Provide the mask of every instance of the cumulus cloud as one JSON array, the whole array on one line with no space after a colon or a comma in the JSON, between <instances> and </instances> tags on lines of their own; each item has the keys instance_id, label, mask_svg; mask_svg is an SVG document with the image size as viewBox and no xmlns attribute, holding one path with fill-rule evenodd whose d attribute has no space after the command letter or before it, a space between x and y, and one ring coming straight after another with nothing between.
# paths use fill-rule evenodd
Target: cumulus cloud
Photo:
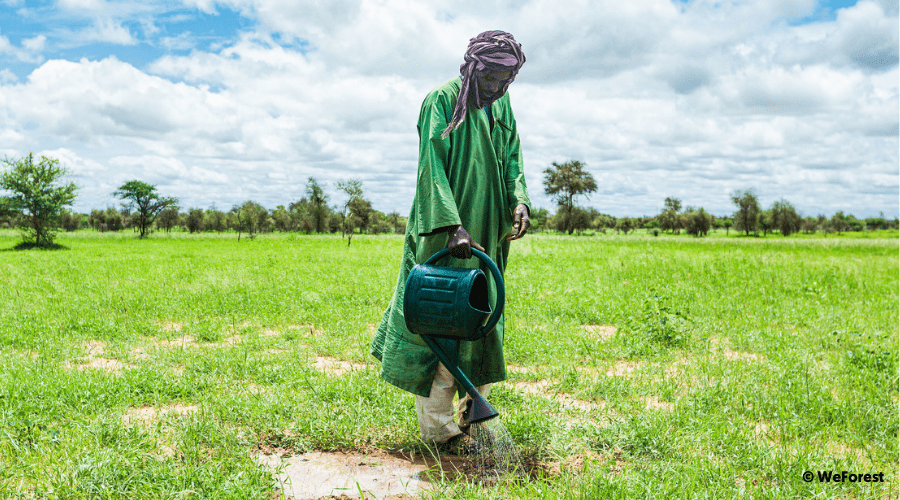
<instances>
[{"instance_id":1,"label":"cumulus cloud","mask_svg":"<svg viewBox=\"0 0 900 500\"><path fill-rule=\"evenodd\" d=\"M793 25L816 11L815 0L695 1L684 4L654 0L596 6L588 1L563 2L535 0L516 6L467 1L430 4L408 0L348 0L314 3L279 0L192 0L186 4L209 14L223 6L253 17L257 25L218 49L165 56L141 68L115 58L45 62L23 83L0 79L0 135L20 153L35 143L70 155L86 179L98 174L96 188L82 193L87 207L132 177L158 184L162 192L182 198L184 206L228 206L251 198L271 208L301 197L308 177L315 176L337 202L336 181L358 177L378 210L407 212L414 190L417 147L415 124L422 99L429 89L456 75L469 37L488 29L510 30L523 45L528 61L510 92L519 127L533 202L549 208L553 202L542 193L542 171L554 161L583 160L601 185L589 204L614 215L653 215L668 195L719 214L733 212L729 196L735 189L756 188L764 205L784 196L805 212L897 210L898 106L897 25L888 3L865 0L837 12L835 20ZM159 35L156 44L186 49L194 38L155 28L164 20L141 17L145 36ZM119 15L108 22L107 41L130 44L134 39Z\"/></svg>"},{"instance_id":2,"label":"cumulus cloud","mask_svg":"<svg viewBox=\"0 0 900 500\"><path fill-rule=\"evenodd\" d=\"M22 40L21 47L15 47L6 36L0 35L0 55L5 54L13 56L17 61L39 64L45 60L41 53L43 51L46 40L46 36L40 35L33 38Z\"/></svg>"}]
</instances>

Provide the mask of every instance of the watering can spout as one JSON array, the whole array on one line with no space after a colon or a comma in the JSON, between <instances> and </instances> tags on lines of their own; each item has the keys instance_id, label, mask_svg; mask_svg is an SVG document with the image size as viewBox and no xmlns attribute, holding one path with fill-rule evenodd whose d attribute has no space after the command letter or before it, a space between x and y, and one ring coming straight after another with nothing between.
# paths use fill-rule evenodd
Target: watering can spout
<instances>
[{"instance_id":1,"label":"watering can spout","mask_svg":"<svg viewBox=\"0 0 900 500\"><path fill-rule=\"evenodd\" d=\"M499 412L476 390L476 391L470 391L469 394L471 398L471 404L469 408L468 422L471 424L475 424L481 422L486 421L498 416ZM474 392L474 395L470 393Z\"/></svg>"}]
</instances>

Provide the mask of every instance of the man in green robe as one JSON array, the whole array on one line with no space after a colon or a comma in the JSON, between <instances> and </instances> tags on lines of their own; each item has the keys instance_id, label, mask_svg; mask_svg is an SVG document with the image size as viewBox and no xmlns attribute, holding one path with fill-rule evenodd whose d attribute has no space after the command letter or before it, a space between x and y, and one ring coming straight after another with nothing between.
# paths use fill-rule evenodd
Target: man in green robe
<instances>
[{"instance_id":1,"label":"man in green robe","mask_svg":"<svg viewBox=\"0 0 900 500\"><path fill-rule=\"evenodd\" d=\"M491 274L480 260L471 258L471 246L484 251L503 273L508 259L510 241L523 237L530 224L530 204L524 177L520 142L507 91L525 60L521 47L509 33L491 30L471 39L460 75L432 90L423 101L417 126L420 137L417 188L409 215L399 275L393 296L371 344L371 353L382 362L381 376L388 382L415 395L422 439L427 442L441 443L465 437L464 398L458 408L459 424L453 420L453 396L458 390L450 374L420 337L407 330L403 310L404 289L410 270L443 248L450 248L452 257L442 260L440 265L468 268L482 267L487 276L491 303L496 305L496 288ZM487 394L488 384L507 379L503 351L504 321L502 317L493 331L479 341L461 341L458 365L483 395Z\"/></svg>"}]
</instances>

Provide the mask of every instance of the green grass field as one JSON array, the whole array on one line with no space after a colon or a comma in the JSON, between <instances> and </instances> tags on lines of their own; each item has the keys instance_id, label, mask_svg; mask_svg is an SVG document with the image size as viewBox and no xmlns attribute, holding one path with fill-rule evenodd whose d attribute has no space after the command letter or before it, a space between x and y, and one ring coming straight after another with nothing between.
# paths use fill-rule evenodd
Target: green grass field
<instances>
[{"instance_id":1,"label":"green grass field","mask_svg":"<svg viewBox=\"0 0 900 500\"><path fill-rule=\"evenodd\" d=\"M534 235L513 244L507 278L507 358L511 379L494 387L490 399L537 476L527 481L490 487L453 480L431 494L436 498L889 498L898 496L898 243L896 232L887 238L693 238L643 235L580 237ZM0 239L0 498L279 498L272 475L256 461L262 451L357 450L421 450L412 396L383 382L367 347L395 285L402 242L401 236L356 236L350 248L337 236L266 235L253 240L213 235L156 234L150 238L85 232L59 235L65 251L13 251L19 235L7 230ZM805 483L803 471L884 472L885 483Z\"/></svg>"}]
</instances>

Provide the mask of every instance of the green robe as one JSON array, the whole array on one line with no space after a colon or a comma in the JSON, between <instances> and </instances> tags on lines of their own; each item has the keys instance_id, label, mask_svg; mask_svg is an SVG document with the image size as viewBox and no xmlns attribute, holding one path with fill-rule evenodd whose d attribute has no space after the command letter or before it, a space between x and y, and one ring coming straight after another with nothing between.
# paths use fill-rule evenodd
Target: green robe
<instances>
[{"instance_id":1,"label":"green robe","mask_svg":"<svg viewBox=\"0 0 900 500\"><path fill-rule=\"evenodd\" d=\"M505 240L512 233L513 211L517 205L524 204L531 208L526 188L519 137L507 93L492 104L493 129L485 111L470 106L461 125L444 140L440 137L450 121L461 85L460 78L455 78L431 91L423 101L417 126L420 138L417 189L409 214L399 275L393 296L373 339L370 352L382 362L381 376L389 383L414 394L428 397L439 360L420 338L407 329L404 318L403 301L406 280L411 268L447 246L449 236L440 228L462 224L473 240L483 246L502 273L506 266L510 243ZM505 321L501 318L493 332L481 340L461 342L459 366L475 386L506 380L506 371L502 348ZM443 258L438 265L471 268L480 266L488 278L491 304L496 304L496 290L492 274L478 258L465 260Z\"/></svg>"}]
</instances>

